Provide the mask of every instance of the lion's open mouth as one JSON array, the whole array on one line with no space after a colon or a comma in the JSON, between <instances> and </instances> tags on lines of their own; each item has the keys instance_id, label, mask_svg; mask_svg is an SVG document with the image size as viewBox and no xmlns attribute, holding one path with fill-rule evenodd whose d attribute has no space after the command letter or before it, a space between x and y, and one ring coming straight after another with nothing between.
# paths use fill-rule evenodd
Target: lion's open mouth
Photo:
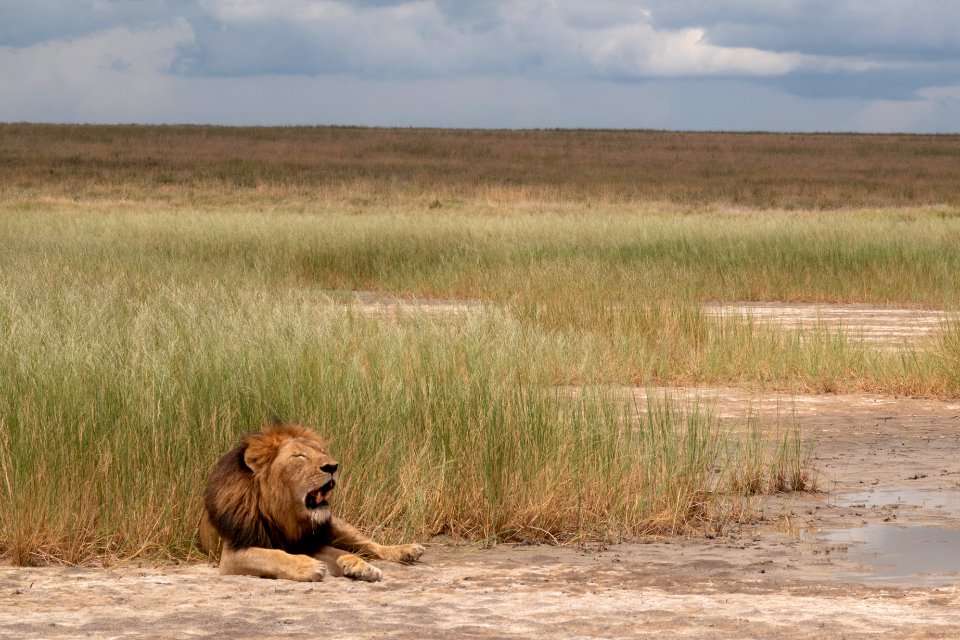
<instances>
[{"instance_id":1,"label":"lion's open mouth","mask_svg":"<svg viewBox=\"0 0 960 640\"><path fill-rule=\"evenodd\" d=\"M326 497L334 488L336 484L335 480L331 478L330 480L319 488L307 494L305 500L306 507L312 510L320 508L328 505Z\"/></svg>"}]
</instances>

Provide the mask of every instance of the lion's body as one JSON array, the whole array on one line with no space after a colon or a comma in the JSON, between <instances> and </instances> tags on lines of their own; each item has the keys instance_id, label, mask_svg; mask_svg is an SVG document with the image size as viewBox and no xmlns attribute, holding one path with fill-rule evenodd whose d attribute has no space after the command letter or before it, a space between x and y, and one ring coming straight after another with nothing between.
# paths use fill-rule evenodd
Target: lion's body
<instances>
[{"instance_id":1,"label":"lion's body","mask_svg":"<svg viewBox=\"0 0 960 640\"><path fill-rule=\"evenodd\" d=\"M400 562L414 562L424 551L420 545L383 546L376 543L345 522L331 515L327 497L335 485L338 463L325 453L323 443L315 431L296 425L276 425L264 431L246 436L219 460L210 475L205 494L205 515L200 527L201 546L214 555L221 546L220 568L223 573L303 580L321 580L327 572L371 581L380 579L380 570L354 554L361 553L370 557Z\"/></svg>"}]
</instances>

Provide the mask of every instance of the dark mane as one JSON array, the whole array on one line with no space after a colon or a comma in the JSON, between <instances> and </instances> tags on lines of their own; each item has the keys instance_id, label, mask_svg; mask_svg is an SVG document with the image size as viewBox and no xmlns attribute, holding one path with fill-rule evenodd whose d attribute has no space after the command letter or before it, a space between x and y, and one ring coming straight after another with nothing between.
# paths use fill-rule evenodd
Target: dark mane
<instances>
[{"instance_id":1,"label":"dark mane","mask_svg":"<svg viewBox=\"0 0 960 640\"><path fill-rule=\"evenodd\" d=\"M240 549L254 546L273 547L262 517L259 511L253 474L244 461L245 443L233 448L220 459L211 472L205 492L205 507L211 523L217 532L231 547Z\"/></svg>"},{"instance_id":2,"label":"dark mane","mask_svg":"<svg viewBox=\"0 0 960 640\"><path fill-rule=\"evenodd\" d=\"M260 492L251 470L244 461L249 439L245 437L241 442L222 457L213 468L208 481L204 498L206 512L210 522L220 537L234 549L254 547L282 549L294 553L310 553L329 543L332 537L329 523L308 529L295 539L290 539L280 527L270 521L261 509Z\"/></svg>"}]
</instances>

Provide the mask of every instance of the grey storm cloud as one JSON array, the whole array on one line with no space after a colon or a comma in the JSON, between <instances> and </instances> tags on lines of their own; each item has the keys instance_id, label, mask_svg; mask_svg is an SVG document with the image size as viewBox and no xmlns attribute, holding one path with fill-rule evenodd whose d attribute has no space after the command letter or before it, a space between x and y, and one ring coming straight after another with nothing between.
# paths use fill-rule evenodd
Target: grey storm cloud
<instances>
[{"instance_id":1,"label":"grey storm cloud","mask_svg":"<svg viewBox=\"0 0 960 640\"><path fill-rule=\"evenodd\" d=\"M483 2L456 0L163 0L149 3L135 0L6 0L0 12L0 45L22 47L53 40L67 40L115 27L146 29L181 20L189 24L193 37L179 44L169 72L197 76L237 77L276 74L311 75L346 73L370 77L423 78L491 74L577 78L592 77L625 81L676 76L749 77L791 77L780 85L809 94L877 93L869 88L886 78L926 72L948 81L957 79L960 53L960 2L950 1L860 0L592 0L491 0ZM912 92L916 84L897 79L889 84ZM826 79L820 89L811 89L819 73Z\"/></svg>"},{"instance_id":2,"label":"grey storm cloud","mask_svg":"<svg viewBox=\"0 0 960 640\"><path fill-rule=\"evenodd\" d=\"M271 3L204 2L187 13L195 40L182 48L171 68L186 74L220 76L347 73L368 77L427 78L490 74L575 79L591 77L622 82L667 77L764 77L777 79L777 86L800 95L910 98L915 90L930 83L956 83L960 69L960 3L932 0L922 3L899 0L766 1L652 0L645 2L602 0L586 3L577 0L407 1L317 2L277 0Z\"/></svg>"},{"instance_id":3,"label":"grey storm cloud","mask_svg":"<svg viewBox=\"0 0 960 640\"><path fill-rule=\"evenodd\" d=\"M360 114L366 123L396 123L389 96L404 105L405 122L421 122L415 97L427 86L434 94L417 99L433 122L501 126L536 123L538 117L551 126L655 126L726 128L786 127L871 130L957 130L960 121L960 63L960 2L937 0L487 0L0 0L0 118L189 120L199 118L240 122L306 122ZM227 104L216 96L258 90L269 92L261 99ZM457 104L462 117L444 112L442 104L426 106L431 98ZM373 96L382 106L350 103L350 94L358 101ZM509 88L509 95L489 95L496 86ZM299 97L301 104L284 104L285 95ZM334 96L326 89L335 86L349 95ZM604 100L638 100L619 105Z\"/></svg>"},{"instance_id":4,"label":"grey storm cloud","mask_svg":"<svg viewBox=\"0 0 960 640\"><path fill-rule=\"evenodd\" d=\"M960 55L960 4L954 0L924 0L920 2L901 0L789 0L713 2L709 0L649 0L648 5L654 25L673 29L694 26L705 28L712 43L723 46L748 46L773 51L789 51L819 55L863 56L879 59L914 61L957 60Z\"/></svg>"},{"instance_id":5,"label":"grey storm cloud","mask_svg":"<svg viewBox=\"0 0 960 640\"><path fill-rule=\"evenodd\" d=\"M50 41L69 40L119 26L138 29L149 28L167 24L176 16L196 16L203 12L195 0L159 0L147 2L126 0L113 1L95 0L0 0L0 46L23 47Z\"/></svg>"},{"instance_id":6,"label":"grey storm cloud","mask_svg":"<svg viewBox=\"0 0 960 640\"><path fill-rule=\"evenodd\" d=\"M182 48L173 68L186 74L205 76L248 76L269 73L313 75L345 72L366 77L426 78L489 74L519 75L552 72L574 73L581 65L562 23L550 19L547 5L526 2L520 11L512 10L518 5L489 3L474 7L468 3L412 1L316 2L283 0L254 7L227 2L205 2L206 13L190 20L195 38Z\"/></svg>"}]
</instances>

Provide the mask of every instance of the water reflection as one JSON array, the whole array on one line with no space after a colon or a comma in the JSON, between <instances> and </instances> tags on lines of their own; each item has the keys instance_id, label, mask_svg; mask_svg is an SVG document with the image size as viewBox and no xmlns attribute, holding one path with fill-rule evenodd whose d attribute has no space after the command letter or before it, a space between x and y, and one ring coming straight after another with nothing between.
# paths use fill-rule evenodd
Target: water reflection
<instances>
[{"instance_id":1,"label":"water reflection","mask_svg":"<svg viewBox=\"0 0 960 640\"><path fill-rule=\"evenodd\" d=\"M885 524L872 524L862 527L832 531L826 537L831 543L848 545L847 557L851 562L862 566L863 571L840 574L837 578L863 580L869 582L881 582L938 585L960 583L960 531L928 526L903 527Z\"/></svg>"},{"instance_id":2,"label":"water reflection","mask_svg":"<svg viewBox=\"0 0 960 640\"><path fill-rule=\"evenodd\" d=\"M837 503L842 506L863 505L867 507L881 507L895 505L911 506L928 509L941 509L960 517L960 490L956 489L949 490L917 489L898 487L862 491L841 495Z\"/></svg>"}]
</instances>

